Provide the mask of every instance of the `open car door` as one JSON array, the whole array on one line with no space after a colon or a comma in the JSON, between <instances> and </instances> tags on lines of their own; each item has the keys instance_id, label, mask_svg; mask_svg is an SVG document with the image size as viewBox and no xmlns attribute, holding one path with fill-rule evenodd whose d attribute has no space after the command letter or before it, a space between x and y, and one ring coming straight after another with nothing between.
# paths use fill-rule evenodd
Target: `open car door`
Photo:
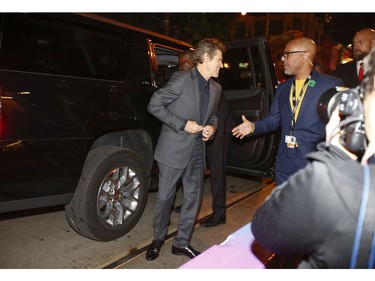
<instances>
[{"instance_id":1,"label":"open car door","mask_svg":"<svg viewBox=\"0 0 375 281\"><path fill-rule=\"evenodd\" d=\"M254 38L250 39L227 42L228 49L224 55L224 67L221 72L219 78L224 94L233 113L236 126L242 122L241 116L245 115L247 119L253 122L260 120L268 114L270 106L274 97L277 81L271 56L265 38ZM279 139L279 131L271 133L238 139L232 136L229 142L227 157L227 170L249 175L265 177L273 177L273 173Z\"/></svg>"}]
</instances>

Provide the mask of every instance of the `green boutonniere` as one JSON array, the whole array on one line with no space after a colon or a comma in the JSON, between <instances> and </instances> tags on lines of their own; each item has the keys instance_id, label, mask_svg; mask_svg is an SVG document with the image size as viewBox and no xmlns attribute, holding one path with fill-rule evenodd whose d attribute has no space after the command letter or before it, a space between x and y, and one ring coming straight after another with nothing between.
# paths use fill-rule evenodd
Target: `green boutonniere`
<instances>
[{"instance_id":1,"label":"green boutonniere","mask_svg":"<svg viewBox=\"0 0 375 281\"><path fill-rule=\"evenodd\" d=\"M311 80L308 82L308 86L313 87L314 87L316 83L315 80Z\"/></svg>"}]
</instances>

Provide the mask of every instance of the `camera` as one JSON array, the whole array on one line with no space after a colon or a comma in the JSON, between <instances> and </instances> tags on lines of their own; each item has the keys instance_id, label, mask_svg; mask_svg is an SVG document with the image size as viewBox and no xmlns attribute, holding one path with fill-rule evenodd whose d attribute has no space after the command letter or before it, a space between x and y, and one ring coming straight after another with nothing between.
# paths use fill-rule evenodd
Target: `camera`
<instances>
[{"instance_id":1,"label":"camera","mask_svg":"<svg viewBox=\"0 0 375 281\"><path fill-rule=\"evenodd\" d=\"M353 153L362 154L366 148L367 142L365 131L363 109L363 93L361 92L359 87L355 88L350 88L336 87L328 90L321 96L318 103L317 110L321 120L326 123L328 123L332 113L336 108L338 106L341 121L339 125L340 131L340 143L348 150Z\"/></svg>"}]
</instances>

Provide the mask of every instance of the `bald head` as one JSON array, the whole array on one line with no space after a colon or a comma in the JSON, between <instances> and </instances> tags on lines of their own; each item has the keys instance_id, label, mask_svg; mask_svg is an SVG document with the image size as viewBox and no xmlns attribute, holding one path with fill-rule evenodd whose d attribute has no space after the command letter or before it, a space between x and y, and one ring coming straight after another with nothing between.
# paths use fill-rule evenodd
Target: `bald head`
<instances>
[{"instance_id":1,"label":"bald head","mask_svg":"<svg viewBox=\"0 0 375 281\"><path fill-rule=\"evenodd\" d=\"M370 28L367 28L363 29L357 32L356 35L360 35L368 39L369 40L375 40L375 30Z\"/></svg>"},{"instance_id":2,"label":"bald head","mask_svg":"<svg viewBox=\"0 0 375 281\"><path fill-rule=\"evenodd\" d=\"M374 29L368 28L366 28L361 30L356 33L353 39L353 56L356 61L363 60L363 58L367 55L368 55L371 50L371 49L375 47L375 33Z\"/></svg>"},{"instance_id":3,"label":"bald head","mask_svg":"<svg viewBox=\"0 0 375 281\"><path fill-rule=\"evenodd\" d=\"M311 62L313 61L316 54L316 46L315 42L311 39L306 37L301 37L292 40L287 44L289 45L291 44L292 46L297 48L301 50L304 50L308 52L310 57L309 58Z\"/></svg>"},{"instance_id":4,"label":"bald head","mask_svg":"<svg viewBox=\"0 0 375 281\"><path fill-rule=\"evenodd\" d=\"M310 73L313 67L313 61L316 54L316 46L314 41L309 38L301 37L289 41L285 47L284 52L282 59L284 69L284 73L288 75L294 75L298 79L305 79Z\"/></svg>"}]
</instances>

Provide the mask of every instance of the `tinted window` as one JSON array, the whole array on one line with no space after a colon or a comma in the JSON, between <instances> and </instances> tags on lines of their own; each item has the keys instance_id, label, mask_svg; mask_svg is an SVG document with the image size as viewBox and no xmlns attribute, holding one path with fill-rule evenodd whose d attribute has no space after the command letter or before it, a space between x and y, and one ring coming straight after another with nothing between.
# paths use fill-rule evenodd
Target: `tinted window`
<instances>
[{"instance_id":1,"label":"tinted window","mask_svg":"<svg viewBox=\"0 0 375 281\"><path fill-rule=\"evenodd\" d=\"M168 82L173 72L177 70L178 66L177 67L178 61L178 57L181 52L177 50L169 48L165 46L155 44L154 49L156 57L157 65L158 69L156 75L156 82L158 86L162 86L167 82Z\"/></svg>"},{"instance_id":2,"label":"tinted window","mask_svg":"<svg viewBox=\"0 0 375 281\"><path fill-rule=\"evenodd\" d=\"M128 52L129 52L128 41L122 40L126 38L123 33L121 37L106 33L101 33L89 30L75 30L75 38L84 54L86 62L87 62L90 70L89 74L90 74L94 77L101 78L105 78L119 80L124 80L127 75L127 62L129 57Z\"/></svg>"},{"instance_id":3,"label":"tinted window","mask_svg":"<svg viewBox=\"0 0 375 281\"><path fill-rule=\"evenodd\" d=\"M96 30L84 27L80 27L77 23L73 23L43 14L6 14L3 29L3 35L1 48L0 61L3 68L26 71L65 75L90 77L97 78L123 80L127 74L127 61L129 58L128 49L128 42L124 36L116 36L108 31L98 32Z\"/></svg>"},{"instance_id":4,"label":"tinted window","mask_svg":"<svg viewBox=\"0 0 375 281\"><path fill-rule=\"evenodd\" d=\"M242 48L229 49L224 55L224 67L220 76L220 82L225 90L249 90L263 88L265 83L264 80L263 69L258 49L255 47L250 47L250 49L247 47L240 47Z\"/></svg>"}]
</instances>

